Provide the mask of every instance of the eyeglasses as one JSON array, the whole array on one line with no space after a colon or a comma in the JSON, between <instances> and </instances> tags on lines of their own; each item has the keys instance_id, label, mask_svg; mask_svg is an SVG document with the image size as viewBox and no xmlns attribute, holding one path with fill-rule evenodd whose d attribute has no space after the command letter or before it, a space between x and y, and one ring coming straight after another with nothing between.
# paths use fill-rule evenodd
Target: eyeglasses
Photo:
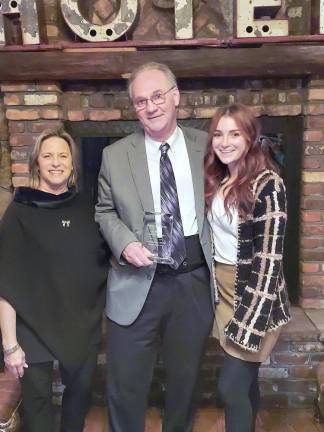
<instances>
[{"instance_id":1,"label":"eyeglasses","mask_svg":"<svg viewBox=\"0 0 324 432\"><path fill-rule=\"evenodd\" d=\"M164 92L158 91L154 93L148 98L141 98L134 101L134 105L136 110L142 110L146 108L149 100L156 105L160 105L164 103L166 100L166 96L171 90L175 88L175 86L172 86L172 87Z\"/></svg>"}]
</instances>

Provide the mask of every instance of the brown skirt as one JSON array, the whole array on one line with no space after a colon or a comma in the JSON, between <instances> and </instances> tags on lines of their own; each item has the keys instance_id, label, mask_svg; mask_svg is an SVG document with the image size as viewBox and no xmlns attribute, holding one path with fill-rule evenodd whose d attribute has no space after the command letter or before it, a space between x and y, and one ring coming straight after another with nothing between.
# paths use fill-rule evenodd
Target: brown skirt
<instances>
[{"instance_id":1,"label":"brown skirt","mask_svg":"<svg viewBox=\"0 0 324 432\"><path fill-rule=\"evenodd\" d=\"M259 351L255 353L244 350L224 336L224 329L233 316L234 293L235 275L235 266L221 263L216 263L216 280L219 293L219 303L216 308L215 313L215 318L213 330L213 336L217 338L225 352L232 356L246 361L257 362L264 362L269 356L279 336L281 329L281 327L274 331L266 333L265 337L264 337Z\"/></svg>"}]
</instances>

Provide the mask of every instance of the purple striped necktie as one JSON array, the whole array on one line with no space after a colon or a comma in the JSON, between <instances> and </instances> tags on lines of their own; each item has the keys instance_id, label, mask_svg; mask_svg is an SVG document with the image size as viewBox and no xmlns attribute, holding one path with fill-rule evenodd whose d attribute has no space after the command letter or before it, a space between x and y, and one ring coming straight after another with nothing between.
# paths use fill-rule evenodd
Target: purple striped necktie
<instances>
[{"instance_id":1,"label":"purple striped necktie","mask_svg":"<svg viewBox=\"0 0 324 432\"><path fill-rule=\"evenodd\" d=\"M162 226L163 228L163 214L171 214L173 218L172 242L171 253L174 263L170 265L172 268L177 269L181 264L186 256L185 240L180 211L179 203L175 178L171 162L167 153L170 147L169 143L163 143L160 147L161 152L160 163L160 186L161 202ZM167 233L162 233L163 238Z\"/></svg>"}]
</instances>

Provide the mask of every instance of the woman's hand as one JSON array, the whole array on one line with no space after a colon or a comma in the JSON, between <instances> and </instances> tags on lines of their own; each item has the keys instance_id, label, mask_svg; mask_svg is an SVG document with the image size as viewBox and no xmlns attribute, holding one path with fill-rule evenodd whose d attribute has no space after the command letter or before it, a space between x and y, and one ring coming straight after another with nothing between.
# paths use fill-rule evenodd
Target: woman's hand
<instances>
[{"instance_id":1,"label":"woman's hand","mask_svg":"<svg viewBox=\"0 0 324 432\"><path fill-rule=\"evenodd\" d=\"M28 367L25 361L25 353L17 342L16 329L16 312L14 308L5 299L0 297L0 325L2 336L3 349L4 357L4 361L7 369L17 378L21 378L24 374L24 368Z\"/></svg>"},{"instance_id":2,"label":"woman's hand","mask_svg":"<svg viewBox=\"0 0 324 432\"><path fill-rule=\"evenodd\" d=\"M12 353L7 355L5 353L4 357L5 365L8 371L13 374L16 378L19 378L23 377L24 373L24 368L27 368L28 366L25 360L25 354L21 347L19 345L19 347L16 351Z\"/></svg>"}]
</instances>

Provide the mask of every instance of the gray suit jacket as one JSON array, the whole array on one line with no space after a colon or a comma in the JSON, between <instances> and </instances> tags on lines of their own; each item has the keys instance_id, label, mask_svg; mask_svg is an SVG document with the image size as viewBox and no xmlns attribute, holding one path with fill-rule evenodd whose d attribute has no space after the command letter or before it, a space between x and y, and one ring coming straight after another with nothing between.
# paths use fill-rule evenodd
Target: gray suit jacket
<instances>
[{"instance_id":1,"label":"gray suit jacket","mask_svg":"<svg viewBox=\"0 0 324 432\"><path fill-rule=\"evenodd\" d=\"M135 321L143 306L151 285L155 273L156 263L149 267L137 268L126 263L122 256L123 249L132 241L141 241L144 211L154 212L154 207L145 148L144 133L139 131L115 143L104 150L98 182L98 202L96 206L96 220L99 224L102 233L110 247L113 255L107 281L107 294L106 311L109 318L121 325L129 325ZM193 181L199 236L207 263L211 265L211 249L208 223L205 216L204 205L204 186L203 161L207 139L207 134L199 130L188 128L182 128L187 146ZM215 290L211 289L212 297Z\"/></svg>"}]
</instances>

